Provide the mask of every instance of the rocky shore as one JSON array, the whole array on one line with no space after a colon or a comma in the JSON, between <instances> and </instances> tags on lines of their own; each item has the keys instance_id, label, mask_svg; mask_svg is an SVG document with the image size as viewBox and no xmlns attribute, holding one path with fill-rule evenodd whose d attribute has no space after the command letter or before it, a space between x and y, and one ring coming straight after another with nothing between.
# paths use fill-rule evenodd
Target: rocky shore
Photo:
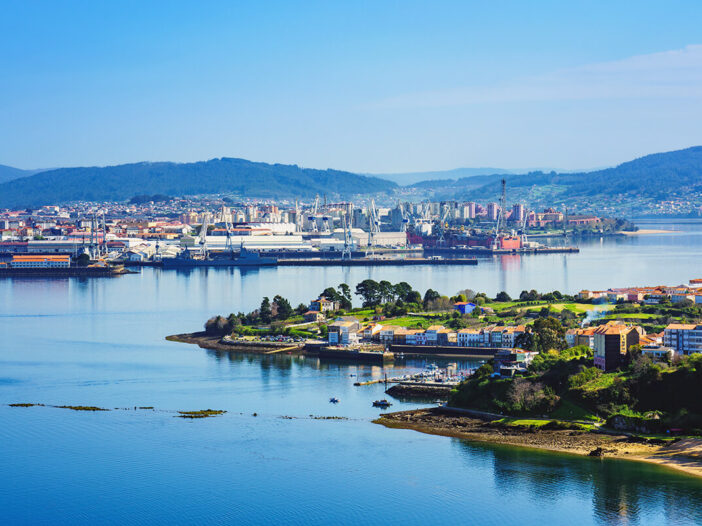
<instances>
[{"instance_id":1,"label":"rocky shore","mask_svg":"<svg viewBox=\"0 0 702 526\"><path fill-rule=\"evenodd\" d=\"M384 414L373 422L392 428L416 430L425 433L460 438L469 440L525 447L589 456L620 458L655 463L702 477L702 440L686 438L671 443L658 440L646 440L625 435L610 434L570 429L548 429L536 427L509 426L502 423L461 415L447 414L439 408L429 408Z\"/></svg>"},{"instance_id":2,"label":"rocky shore","mask_svg":"<svg viewBox=\"0 0 702 526\"><path fill-rule=\"evenodd\" d=\"M445 387L418 385L396 384L388 389L386 393L392 396L403 398L436 398L445 400L448 398L451 388L447 386Z\"/></svg>"},{"instance_id":3,"label":"rocky shore","mask_svg":"<svg viewBox=\"0 0 702 526\"><path fill-rule=\"evenodd\" d=\"M265 354L281 350L289 350L294 347L299 348L298 352L302 350L302 346L299 344L270 342L244 341L240 342L234 341L227 341L220 336L215 336L209 335L204 332L197 332L195 333L186 333L166 336L166 340L171 341L198 345L200 347L206 349L229 352L231 351L240 352Z\"/></svg>"}]
</instances>

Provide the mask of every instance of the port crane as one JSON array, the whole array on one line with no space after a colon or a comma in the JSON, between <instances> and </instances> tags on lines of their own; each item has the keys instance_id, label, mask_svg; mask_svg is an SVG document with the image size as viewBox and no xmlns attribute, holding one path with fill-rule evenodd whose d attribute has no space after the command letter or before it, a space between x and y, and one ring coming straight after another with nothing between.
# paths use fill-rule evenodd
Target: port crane
<instances>
[{"instance_id":1,"label":"port crane","mask_svg":"<svg viewBox=\"0 0 702 526\"><path fill-rule=\"evenodd\" d=\"M308 220L311 224L311 231L316 233L318 230L317 221L317 217L319 205L319 195L316 195L313 208L312 215L308 216Z\"/></svg>"},{"instance_id":2,"label":"port crane","mask_svg":"<svg viewBox=\"0 0 702 526\"><path fill-rule=\"evenodd\" d=\"M499 248L499 243L498 241L504 219L504 214L506 203L506 180L503 178L501 181L501 194L498 213L495 225L493 236L492 245L492 249L495 250Z\"/></svg>"},{"instance_id":3,"label":"port crane","mask_svg":"<svg viewBox=\"0 0 702 526\"><path fill-rule=\"evenodd\" d=\"M380 232L380 225L379 214L375 205L374 199L372 199L370 204L368 213L369 219L369 232L368 243L371 253L373 253L373 248L376 242L376 237Z\"/></svg>"},{"instance_id":4,"label":"port crane","mask_svg":"<svg viewBox=\"0 0 702 526\"><path fill-rule=\"evenodd\" d=\"M344 241L344 246L342 254L342 259L352 259L353 240L350 220L347 218L347 214L344 214L343 217Z\"/></svg>"},{"instance_id":5,"label":"port crane","mask_svg":"<svg viewBox=\"0 0 702 526\"><path fill-rule=\"evenodd\" d=\"M444 205L440 213L439 222L439 237L437 243L442 247L445 243L445 231L450 209L449 205Z\"/></svg>"},{"instance_id":6,"label":"port crane","mask_svg":"<svg viewBox=\"0 0 702 526\"><path fill-rule=\"evenodd\" d=\"M303 220L301 213L298 200L296 198L295 203L295 226L296 232L301 232L302 230L302 218Z\"/></svg>"},{"instance_id":7,"label":"port crane","mask_svg":"<svg viewBox=\"0 0 702 526\"><path fill-rule=\"evenodd\" d=\"M203 258L207 258L207 243L206 238L210 220L209 212L205 212L203 215L203 221L200 230L196 239L195 238L196 244L200 247L199 251Z\"/></svg>"},{"instance_id":8,"label":"port crane","mask_svg":"<svg viewBox=\"0 0 702 526\"><path fill-rule=\"evenodd\" d=\"M403 203L398 203L398 205L401 215L402 220L401 227L401 231L406 234L409 221L409 215Z\"/></svg>"},{"instance_id":9,"label":"port crane","mask_svg":"<svg viewBox=\"0 0 702 526\"><path fill-rule=\"evenodd\" d=\"M521 247L525 247L528 241L527 236L527 225L528 217L530 212L525 206L524 211L524 215L521 222L520 227L520 235Z\"/></svg>"}]
</instances>

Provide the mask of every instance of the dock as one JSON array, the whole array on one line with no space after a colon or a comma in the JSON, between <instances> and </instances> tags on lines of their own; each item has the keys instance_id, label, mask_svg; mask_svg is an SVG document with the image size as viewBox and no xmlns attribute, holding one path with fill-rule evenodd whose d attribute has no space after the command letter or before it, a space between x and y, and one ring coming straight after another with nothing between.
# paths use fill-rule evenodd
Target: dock
<instances>
[{"instance_id":1,"label":"dock","mask_svg":"<svg viewBox=\"0 0 702 526\"><path fill-rule=\"evenodd\" d=\"M445 265L454 266L477 265L479 260L473 257L471 258L453 258L449 259L421 258L366 258L344 259L279 259L276 266L340 266L344 267L361 266L367 267L372 266L402 266L425 265Z\"/></svg>"},{"instance_id":2,"label":"dock","mask_svg":"<svg viewBox=\"0 0 702 526\"><path fill-rule=\"evenodd\" d=\"M16 277L27 278L49 278L86 277L90 278L97 277L114 277L131 273L122 266L114 268L105 266L83 267L72 267L44 268L34 268L30 267L22 268L13 267L5 268L0 268L0 278L12 278Z\"/></svg>"}]
</instances>

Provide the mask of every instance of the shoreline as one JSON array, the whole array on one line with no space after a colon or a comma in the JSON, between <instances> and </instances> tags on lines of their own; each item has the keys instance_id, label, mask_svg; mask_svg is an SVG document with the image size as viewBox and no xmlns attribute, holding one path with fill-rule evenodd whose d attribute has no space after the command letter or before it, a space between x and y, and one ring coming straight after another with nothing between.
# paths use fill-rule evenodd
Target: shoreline
<instances>
[{"instance_id":1,"label":"shoreline","mask_svg":"<svg viewBox=\"0 0 702 526\"><path fill-rule=\"evenodd\" d=\"M256 342L222 343L222 337L209 335L203 332L197 332L193 333L184 333L171 335L164 337L168 341L198 345L200 348L226 352L238 352L258 354L273 354L278 352L289 351L299 354L303 353L302 348L299 344L295 345L291 343L277 344L274 342Z\"/></svg>"},{"instance_id":2,"label":"shoreline","mask_svg":"<svg viewBox=\"0 0 702 526\"><path fill-rule=\"evenodd\" d=\"M636 231L621 231L618 233L627 236L645 235L660 234L666 234L679 233L682 231L676 230L652 229L641 229Z\"/></svg>"},{"instance_id":3,"label":"shoreline","mask_svg":"<svg viewBox=\"0 0 702 526\"><path fill-rule=\"evenodd\" d=\"M488 421L461 415L450 415L441 413L435 408L429 408L382 414L372 422L393 429L407 429L429 434L493 444L497 444L585 456L613 458L652 463L697 477L702 479L702 439L683 438L671 444L663 445L658 441L643 441L624 434L610 434L568 430L534 430L494 424Z\"/></svg>"}]
</instances>

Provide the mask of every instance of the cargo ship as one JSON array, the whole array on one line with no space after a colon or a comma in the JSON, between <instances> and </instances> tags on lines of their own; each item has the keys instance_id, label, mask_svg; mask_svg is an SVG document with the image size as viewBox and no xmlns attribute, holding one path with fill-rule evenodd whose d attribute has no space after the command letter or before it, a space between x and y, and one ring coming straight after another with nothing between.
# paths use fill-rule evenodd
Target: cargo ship
<instances>
[{"instance_id":1,"label":"cargo ship","mask_svg":"<svg viewBox=\"0 0 702 526\"><path fill-rule=\"evenodd\" d=\"M277 265L278 261L277 257L263 256L258 252L248 250L242 246L239 253L238 257L212 258L207 256L201 257L194 257L187 249L177 256L173 258L164 258L161 265L165 268L181 268L204 267L249 267L272 266Z\"/></svg>"}]
</instances>

